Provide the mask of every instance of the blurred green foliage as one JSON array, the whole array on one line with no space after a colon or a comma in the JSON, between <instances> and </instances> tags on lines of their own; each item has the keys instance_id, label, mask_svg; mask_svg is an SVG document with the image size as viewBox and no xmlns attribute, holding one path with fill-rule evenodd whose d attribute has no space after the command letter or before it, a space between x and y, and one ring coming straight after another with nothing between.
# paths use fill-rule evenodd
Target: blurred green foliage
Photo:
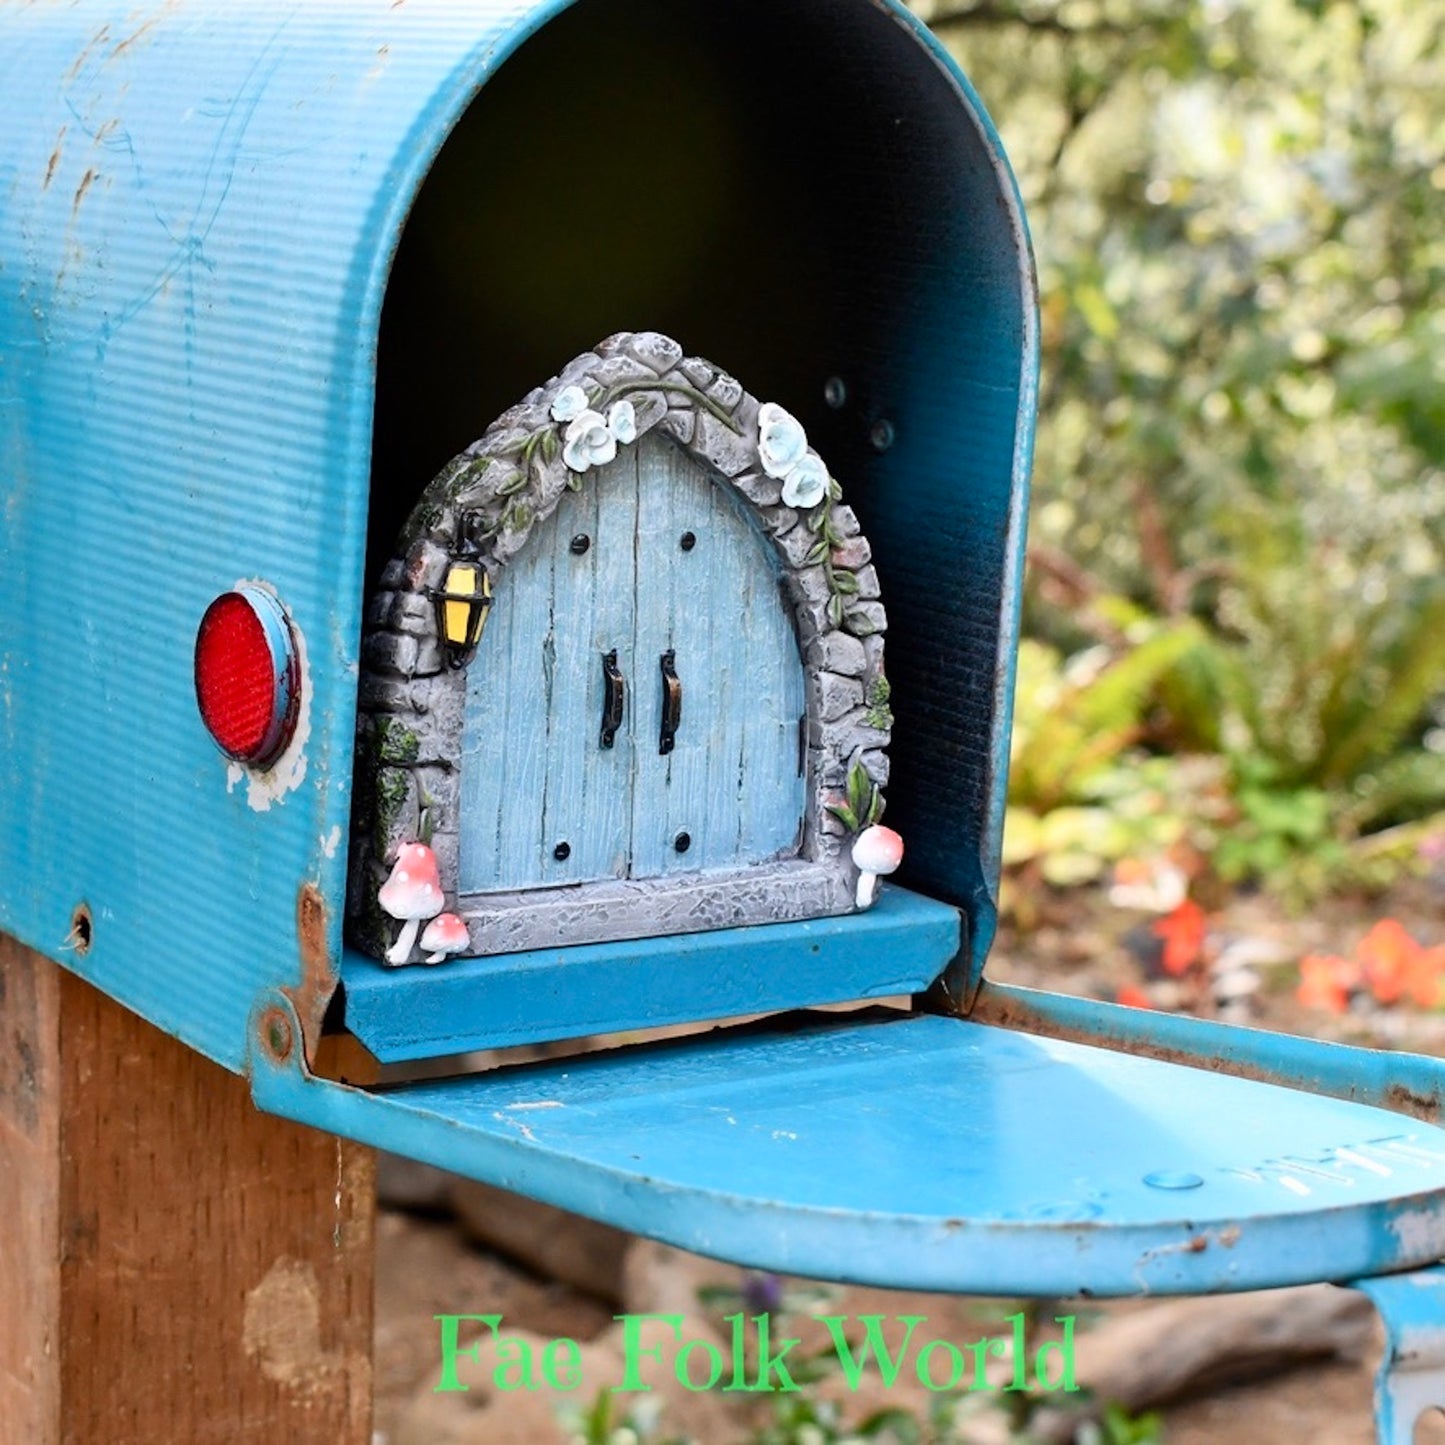
<instances>
[{"instance_id":1,"label":"blurred green foliage","mask_svg":"<svg viewBox=\"0 0 1445 1445\"><path fill-rule=\"evenodd\" d=\"M1445 47L1445 0L914 0L981 91L1018 173L1039 256L1044 350L1026 630L1066 658L1105 645L1112 661L1095 682L1061 696L1047 746L1035 738L1015 753L1014 805L1036 814L1094 803L1110 757L1206 755L1224 759L1237 827L1220 833L1215 861L1226 876L1261 875L1445 806Z\"/></svg>"}]
</instances>

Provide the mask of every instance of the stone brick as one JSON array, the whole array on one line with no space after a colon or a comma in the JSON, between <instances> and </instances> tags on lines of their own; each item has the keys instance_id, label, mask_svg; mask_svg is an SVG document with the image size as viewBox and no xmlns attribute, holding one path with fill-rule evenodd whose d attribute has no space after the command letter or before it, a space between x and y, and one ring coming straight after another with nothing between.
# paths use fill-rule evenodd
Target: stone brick
<instances>
[{"instance_id":1,"label":"stone brick","mask_svg":"<svg viewBox=\"0 0 1445 1445\"><path fill-rule=\"evenodd\" d=\"M718 373L713 367L698 358L686 358L680 363L679 370L685 379L700 390L705 392L717 378Z\"/></svg>"},{"instance_id":2,"label":"stone brick","mask_svg":"<svg viewBox=\"0 0 1445 1445\"><path fill-rule=\"evenodd\" d=\"M480 440L477 446L478 457L496 457L514 452L528 439L530 432L519 427L508 426L490 430Z\"/></svg>"},{"instance_id":3,"label":"stone brick","mask_svg":"<svg viewBox=\"0 0 1445 1445\"><path fill-rule=\"evenodd\" d=\"M845 625L857 635L860 631L867 635L884 631L886 627L886 611L879 601L866 600L864 601L851 601L848 607Z\"/></svg>"},{"instance_id":4,"label":"stone brick","mask_svg":"<svg viewBox=\"0 0 1445 1445\"><path fill-rule=\"evenodd\" d=\"M851 571L856 571L866 566L872 559L871 546L865 537L858 535L847 540L833 552L832 559L834 565Z\"/></svg>"},{"instance_id":5,"label":"stone brick","mask_svg":"<svg viewBox=\"0 0 1445 1445\"><path fill-rule=\"evenodd\" d=\"M868 670L865 643L841 631L832 631L815 640L806 653L809 666L848 677L863 677Z\"/></svg>"},{"instance_id":6,"label":"stone brick","mask_svg":"<svg viewBox=\"0 0 1445 1445\"><path fill-rule=\"evenodd\" d=\"M736 434L708 412L698 411L698 428L693 445L700 454L728 479L737 477L755 465L757 456L756 445L747 435Z\"/></svg>"},{"instance_id":7,"label":"stone brick","mask_svg":"<svg viewBox=\"0 0 1445 1445\"><path fill-rule=\"evenodd\" d=\"M863 683L855 678L846 678L830 672L818 674L817 683L819 713L824 722L833 722L861 706L864 699Z\"/></svg>"},{"instance_id":8,"label":"stone brick","mask_svg":"<svg viewBox=\"0 0 1445 1445\"><path fill-rule=\"evenodd\" d=\"M848 757L858 750L873 750L886 748L890 740L887 733L868 726L866 709L860 708L837 719L824 722L819 719L810 719L809 727L810 743L826 750L836 756Z\"/></svg>"},{"instance_id":9,"label":"stone brick","mask_svg":"<svg viewBox=\"0 0 1445 1445\"><path fill-rule=\"evenodd\" d=\"M810 552L818 545L818 537L808 529L805 523L800 523L791 530L776 539L779 549L790 565L795 568L802 567Z\"/></svg>"},{"instance_id":10,"label":"stone brick","mask_svg":"<svg viewBox=\"0 0 1445 1445\"><path fill-rule=\"evenodd\" d=\"M882 674L884 670L884 634L874 633L861 640L867 661L866 677L872 678Z\"/></svg>"},{"instance_id":11,"label":"stone brick","mask_svg":"<svg viewBox=\"0 0 1445 1445\"><path fill-rule=\"evenodd\" d=\"M394 713L400 715L410 715L413 709L410 697L410 685L407 679L379 676L363 669L358 688L358 702L363 711L374 713Z\"/></svg>"},{"instance_id":12,"label":"stone brick","mask_svg":"<svg viewBox=\"0 0 1445 1445\"><path fill-rule=\"evenodd\" d=\"M858 597L863 600L874 600L880 597L879 581L876 569L870 565L862 568L855 573L858 586Z\"/></svg>"},{"instance_id":13,"label":"stone brick","mask_svg":"<svg viewBox=\"0 0 1445 1445\"><path fill-rule=\"evenodd\" d=\"M832 595L826 572L821 564L796 571L792 575L797 595L806 601L825 607L830 600Z\"/></svg>"},{"instance_id":14,"label":"stone brick","mask_svg":"<svg viewBox=\"0 0 1445 1445\"><path fill-rule=\"evenodd\" d=\"M397 588L405 583L406 567L405 560L398 558L392 558L385 566L381 575L380 582L381 587L389 590Z\"/></svg>"},{"instance_id":15,"label":"stone brick","mask_svg":"<svg viewBox=\"0 0 1445 1445\"><path fill-rule=\"evenodd\" d=\"M836 532L841 537L847 539L861 535L861 527L855 514L851 508L843 505L835 505L832 510L831 518Z\"/></svg>"},{"instance_id":16,"label":"stone brick","mask_svg":"<svg viewBox=\"0 0 1445 1445\"><path fill-rule=\"evenodd\" d=\"M631 355L649 367L660 376L672 370L683 358L682 347L670 338L655 332L640 332L633 336L627 348Z\"/></svg>"},{"instance_id":17,"label":"stone brick","mask_svg":"<svg viewBox=\"0 0 1445 1445\"><path fill-rule=\"evenodd\" d=\"M364 621L367 628L384 626L388 621L395 598L395 594L390 589L376 592L368 601L364 613ZM394 566L399 574L402 568L399 563L388 564L389 568Z\"/></svg>"},{"instance_id":18,"label":"stone brick","mask_svg":"<svg viewBox=\"0 0 1445 1445\"><path fill-rule=\"evenodd\" d=\"M589 352L571 361L558 375L555 386L547 388L553 394L568 385L585 383L603 358L596 352Z\"/></svg>"},{"instance_id":19,"label":"stone brick","mask_svg":"<svg viewBox=\"0 0 1445 1445\"><path fill-rule=\"evenodd\" d=\"M887 786L890 780L891 772L890 760L886 752L876 749L863 751L860 758L861 764L869 776L878 787L882 788Z\"/></svg>"},{"instance_id":20,"label":"stone brick","mask_svg":"<svg viewBox=\"0 0 1445 1445\"><path fill-rule=\"evenodd\" d=\"M405 579L407 587L412 591L421 592L440 586L449 558L445 550L432 542L423 540L413 546L407 557Z\"/></svg>"},{"instance_id":21,"label":"stone brick","mask_svg":"<svg viewBox=\"0 0 1445 1445\"><path fill-rule=\"evenodd\" d=\"M742 400L744 393L742 386L737 380L725 373L719 373L713 383L706 389L705 394L729 411L734 410Z\"/></svg>"},{"instance_id":22,"label":"stone brick","mask_svg":"<svg viewBox=\"0 0 1445 1445\"><path fill-rule=\"evenodd\" d=\"M447 667L446 657L440 645L431 635L418 639L419 643L418 653L413 676L426 677L442 673Z\"/></svg>"},{"instance_id":23,"label":"stone brick","mask_svg":"<svg viewBox=\"0 0 1445 1445\"><path fill-rule=\"evenodd\" d=\"M389 620L391 629L418 637L430 633L434 628L435 609L430 598L423 593L403 591L395 594Z\"/></svg>"},{"instance_id":24,"label":"stone brick","mask_svg":"<svg viewBox=\"0 0 1445 1445\"><path fill-rule=\"evenodd\" d=\"M757 507L777 507L781 501L782 489L781 481L770 477L758 470L747 470L733 479L733 484L741 494ZM795 519L798 514L787 508L788 519Z\"/></svg>"},{"instance_id":25,"label":"stone brick","mask_svg":"<svg viewBox=\"0 0 1445 1445\"><path fill-rule=\"evenodd\" d=\"M493 424L507 430L519 431L529 436L544 426L551 424L551 420L548 410L542 406L524 402L513 406L503 413Z\"/></svg>"},{"instance_id":26,"label":"stone brick","mask_svg":"<svg viewBox=\"0 0 1445 1445\"><path fill-rule=\"evenodd\" d=\"M594 352L597 357L604 360L614 357L625 352L632 338L633 333L624 331L612 334L594 348Z\"/></svg>"},{"instance_id":27,"label":"stone brick","mask_svg":"<svg viewBox=\"0 0 1445 1445\"><path fill-rule=\"evenodd\" d=\"M369 635L363 643L362 656L365 666L375 671L409 678L415 670L418 652L418 644L415 638L388 632L376 632Z\"/></svg>"},{"instance_id":28,"label":"stone brick","mask_svg":"<svg viewBox=\"0 0 1445 1445\"><path fill-rule=\"evenodd\" d=\"M643 391L629 394L626 399L632 403L635 410L639 435L653 428L668 414L668 399L665 393L658 391Z\"/></svg>"},{"instance_id":29,"label":"stone brick","mask_svg":"<svg viewBox=\"0 0 1445 1445\"><path fill-rule=\"evenodd\" d=\"M693 440L696 423L695 413L689 409L671 410L658 424L658 430L674 438L683 445L689 445Z\"/></svg>"},{"instance_id":30,"label":"stone brick","mask_svg":"<svg viewBox=\"0 0 1445 1445\"><path fill-rule=\"evenodd\" d=\"M653 380L656 374L649 368L628 355L620 353L602 360L592 372L591 380L606 389L628 382Z\"/></svg>"}]
</instances>

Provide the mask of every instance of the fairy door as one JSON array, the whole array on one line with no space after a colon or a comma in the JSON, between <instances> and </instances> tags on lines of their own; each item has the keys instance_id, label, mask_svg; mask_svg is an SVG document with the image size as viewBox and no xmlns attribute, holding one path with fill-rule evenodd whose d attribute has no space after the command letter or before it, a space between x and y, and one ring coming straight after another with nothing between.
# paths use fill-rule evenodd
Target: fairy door
<instances>
[{"instance_id":1,"label":"fairy door","mask_svg":"<svg viewBox=\"0 0 1445 1445\"><path fill-rule=\"evenodd\" d=\"M789 856L800 847L804 818L805 679L774 553L729 488L715 483L702 464L660 436L650 435L623 450L581 490L568 494L499 579L494 618L468 675L461 766L459 894L473 896L687 873L716 873Z\"/></svg>"}]
</instances>

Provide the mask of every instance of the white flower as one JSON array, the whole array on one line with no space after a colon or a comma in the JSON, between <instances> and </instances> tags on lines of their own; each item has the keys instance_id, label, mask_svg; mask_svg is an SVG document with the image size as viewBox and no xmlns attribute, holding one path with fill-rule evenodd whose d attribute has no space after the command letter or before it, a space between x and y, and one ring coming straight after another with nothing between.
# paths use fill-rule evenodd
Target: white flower
<instances>
[{"instance_id":1,"label":"white flower","mask_svg":"<svg viewBox=\"0 0 1445 1445\"><path fill-rule=\"evenodd\" d=\"M608 429L615 440L622 444L629 444L635 441L637 437L636 413L632 402L625 400L614 403L609 410L607 416Z\"/></svg>"},{"instance_id":2,"label":"white flower","mask_svg":"<svg viewBox=\"0 0 1445 1445\"><path fill-rule=\"evenodd\" d=\"M549 413L556 422L569 422L588 410L588 398L583 389L576 385L569 385L560 392L554 400Z\"/></svg>"},{"instance_id":3,"label":"white flower","mask_svg":"<svg viewBox=\"0 0 1445 1445\"><path fill-rule=\"evenodd\" d=\"M770 477L782 479L807 455L808 444L804 428L790 413L773 403L766 403L759 410L759 452L764 471Z\"/></svg>"},{"instance_id":4,"label":"white flower","mask_svg":"<svg viewBox=\"0 0 1445 1445\"><path fill-rule=\"evenodd\" d=\"M573 472L582 473L595 465L606 465L616 457L617 441L603 416L588 408L571 421L565 434L563 454L564 463Z\"/></svg>"},{"instance_id":5,"label":"white flower","mask_svg":"<svg viewBox=\"0 0 1445 1445\"><path fill-rule=\"evenodd\" d=\"M786 474L782 489L782 500L788 506L800 509L812 509L823 499L828 489L828 472L821 460L815 455L808 453Z\"/></svg>"}]
</instances>

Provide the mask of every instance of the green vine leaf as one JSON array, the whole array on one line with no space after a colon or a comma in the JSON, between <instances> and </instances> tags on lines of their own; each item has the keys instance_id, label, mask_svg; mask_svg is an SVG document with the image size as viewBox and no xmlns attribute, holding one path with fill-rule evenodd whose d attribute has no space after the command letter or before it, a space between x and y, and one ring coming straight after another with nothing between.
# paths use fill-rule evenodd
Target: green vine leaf
<instances>
[{"instance_id":1,"label":"green vine leaf","mask_svg":"<svg viewBox=\"0 0 1445 1445\"><path fill-rule=\"evenodd\" d=\"M844 601L841 595L835 594L830 597L827 609L827 615L832 626L836 628L842 626L844 615Z\"/></svg>"},{"instance_id":2,"label":"green vine leaf","mask_svg":"<svg viewBox=\"0 0 1445 1445\"><path fill-rule=\"evenodd\" d=\"M840 804L828 804L827 809L832 815L839 819L850 832L856 832L861 831L858 819L856 815L847 803Z\"/></svg>"},{"instance_id":3,"label":"green vine leaf","mask_svg":"<svg viewBox=\"0 0 1445 1445\"><path fill-rule=\"evenodd\" d=\"M804 558L803 566L810 567L822 563L828 555L830 550L825 540L816 544Z\"/></svg>"},{"instance_id":4,"label":"green vine leaf","mask_svg":"<svg viewBox=\"0 0 1445 1445\"><path fill-rule=\"evenodd\" d=\"M846 596L858 594L859 586L856 576L850 572L843 570L832 571L831 581L833 590L837 593Z\"/></svg>"},{"instance_id":5,"label":"green vine leaf","mask_svg":"<svg viewBox=\"0 0 1445 1445\"><path fill-rule=\"evenodd\" d=\"M495 495L499 497L510 497L524 490L528 485L528 478L523 472L519 472L497 487Z\"/></svg>"}]
</instances>

